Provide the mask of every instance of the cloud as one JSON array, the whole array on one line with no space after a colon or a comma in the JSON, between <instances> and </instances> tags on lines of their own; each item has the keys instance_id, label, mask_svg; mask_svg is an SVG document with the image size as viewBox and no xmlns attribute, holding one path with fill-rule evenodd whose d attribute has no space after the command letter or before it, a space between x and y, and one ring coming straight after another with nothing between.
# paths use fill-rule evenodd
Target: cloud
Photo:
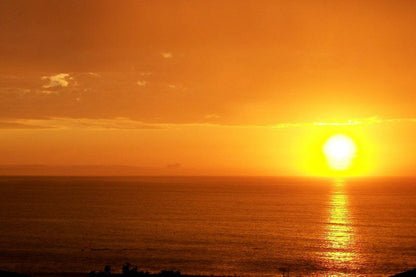
<instances>
[{"instance_id":1,"label":"cloud","mask_svg":"<svg viewBox=\"0 0 416 277\"><path fill-rule=\"evenodd\" d=\"M44 76L40 79L45 80L49 81L48 82L47 84L43 85L43 88L51 88L64 87L68 87L69 83L69 79L70 80L74 79L67 73L59 73L59 74L48 76Z\"/></svg>"},{"instance_id":2,"label":"cloud","mask_svg":"<svg viewBox=\"0 0 416 277\"><path fill-rule=\"evenodd\" d=\"M181 167L182 165L179 163L171 163L173 164L168 164L167 163L166 168L171 169L176 169Z\"/></svg>"},{"instance_id":3,"label":"cloud","mask_svg":"<svg viewBox=\"0 0 416 277\"><path fill-rule=\"evenodd\" d=\"M349 121L341 122L314 122L314 125L319 126L339 126L356 125L361 124L361 122L356 120L347 120Z\"/></svg>"},{"instance_id":4,"label":"cloud","mask_svg":"<svg viewBox=\"0 0 416 277\"><path fill-rule=\"evenodd\" d=\"M166 87L169 89L174 90L180 90L184 91L189 89L188 88L182 84L180 84L168 83L167 85L166 83Z\"/></svg>"},{"instance_id":5,"label":"cloud","mask_svg":"<svg viewBox=\"0 0 416 277\"><path fill-rule=\"evenodd\" d=\"M352 128L357 125L372 124L403 123L416 123L416 118L397 118L383 119L376 117L366 118L358 120L351 120L336 122L286 122L269 125L247 125L215 123L202 123L198 122L190 123L149 123L122 117L116 118L62 118L55 117L44 119L8 119L0 120L0 129L83 129L104 130L108 129L133 130L152 130L178 128L191 128L196 127L219 128L230 128L273 129L283 129L290 128L311 127L315 126L321 128L343 126L351 126ZM215 114L206 116L215 118Z\"/></svg>"},{"instance_id":6,"label":"cloud","mask_svg":"<svg viewBox=\"0 0 416 277\"><path fill-rule=\"evenodd\" d=\"M96 77L100 77L102 76L98 73L94 72L89 72L87 73L89 76Z\"/></svg>"},{"instance_id":7,"label":"cloud","mask_svg":"<svg viewBox=\"0 0 416 277\"><path fill-rule=\"evenodd\" d=\"M42 94L50 95L53 94L58 94L58 92L57 91L45 90L40 90L39 93Z\"/></svg>"},{"instance_id":8,"label":"cloud","mask_svg":"<svg viewBox=\"0 0 416 277\"><path fill-rule=\"evenodd\" d=\"M0 93L11 94L25 95L30 93L32 92L31 89L15 87L1 87L0 89Z\"/></svg>"},{"instance_id":9,"label":"cloud","mask_svg":"<svg viewBox=\"0 0 416 277\"><path fill-rule=\"evenodd\" d=\"M208 119L216 119L220 118L220 116L216 114L212 113L214 114L209 114L205 115L205 117L203 118Z\"/></svg>"},{"instance_id":10,"label":"cloud","mask_svg":"<svg viewBox=\"0 0 416 277\"><path fill-rule=\"evenodd\" d=\"M0 120L0 129L71 129L96 129L100 130L107 129L122 129L126 130L139 129L160 129L165 128L165 124L158 124L146 123L126 118L95 119L87 118L49 118L45 119L26 119L4 120Z\"/></svg>"},{"instance_id":11,"label":"cloud","mask_svg":"<svg viewBox=\"0 0 416 277\"><path fill-rule=\"evenodd\" d=\"M104 129L160 129L164 128L162 124L158 124L146 123L140 121L132 120L128 118L99 119L88 119L85 118L81 119L59 119L65 123L61 126L67 126L67 128L81 128Z\"/></svg>"},{"instance_id":12,"label":"cloud","mask_svg":"<svg viewBox=\"0 0 416 277\"><path fill-rule=\"evenodd\" d=\"M316 126L344 126L363 125L375 124L394 123L401 123L405 122L412 123L416 123L416 118L390 118L384 119L380 117L376 116L372 116L374 117L363 118L354 120L340 121L334 122L336 121L326 122L314 122L313 124Z\"/></svg>"},{"instance_id":13,"label":"cloud","mask_svg":"<svg viewBox=\"0 0 416 277\"><path fill-rule=\"evenodd\" d=\"M21 123L14 121L0 121L0 129L46 129L49 127L33 124L29 124Z\"/></svg>"},{"instance_id":14,"label":"cloud","mask_svg":"<svg viewBox=\"0 0 416 277\"><path fill-rule=\"evenodd\" d=\"M40 129L95 129L99 130L112 129L129 130L140 129L155 130L160 129L183 128L203 127L218 128L274 128L279 129L292 127L309 126L313 126L313 123L282 123L271 125L243 125L233 124L211 123L202 123L198 122L186 123L148 123L123 117L115 118L66 118L52 117L54 118L40 119L21 119L2 121L7 124L8 129L22 129L19 127L24 126L25 128ZM0 119L0 129L2 122Z\"/></svg>"},{"instance_id":15,"label":"cloud","mask_svg":"<svg viewBox=\"0 0 416 277\"><path fill-rule=\"evenodd\" d=\"M0 164L0 175L26 175L33 176L35 175L40 176L44 175L63 176L71 175L90 176L113 176L117 175L134 176L150 176L148 175L157 176L155 175L178 174L183 175L182 172L181 167L155 166L134 166L111 164L108 165L104 164L96 164L88 165L84 164L62 165L34 164Z\"/></svg>"},{"instance_id":16,"label":"cloud","mask_svg":"<svg viewBox=\"0 0 416 277\"><path fill-rule=\"evenodd\" d=\"M147 85L147 81L143 80L140 80L136 82L138 86L143 87L145 87Z\"/></svg>"},{"instance_id":17,"label":"cloud","mask_svg":"<svg viewBox=\"0 0 416 277\"><path fill-rule=\"evenodd\" d=\"M173 56L171 52L162 52L161 54L163 58L168 59L172 58Z\"/></svg>"}]
</instances>

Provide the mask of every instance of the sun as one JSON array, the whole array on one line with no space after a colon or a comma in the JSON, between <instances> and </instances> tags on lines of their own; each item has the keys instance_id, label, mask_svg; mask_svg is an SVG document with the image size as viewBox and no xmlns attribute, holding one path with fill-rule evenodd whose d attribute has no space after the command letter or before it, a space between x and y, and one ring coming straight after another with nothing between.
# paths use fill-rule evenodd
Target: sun
<instances>
[{"instance_id":1,"label":"sun","mask_svg":"<svg viewBox=\"0 0 416 277\"><path fill-rule=\"evenodd\" d=\"M323 147L323 151L326 157L329 166L332 170L341 171L349 169L351 165L354 158L355 158L357 149L355 144L353 140L349 137L345 135L341 134L337 134L330 137L325 143Z\"/></svg>"}]
</instances>

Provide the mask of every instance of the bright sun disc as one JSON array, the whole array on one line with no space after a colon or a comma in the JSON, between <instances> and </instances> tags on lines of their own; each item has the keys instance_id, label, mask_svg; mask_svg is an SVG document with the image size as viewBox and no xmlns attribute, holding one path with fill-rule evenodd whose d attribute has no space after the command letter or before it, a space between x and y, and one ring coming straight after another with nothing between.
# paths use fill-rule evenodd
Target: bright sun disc
<instances>
[{"instance_id":1,"label":"bright sun disc","mask_svg":"<svg viewBox=\"0 0 416 277\"><path fill-rule=\"evenodd\" d=\"M345 135L340 134L334 135L329 138L325 143L323 147L323 150L326 157L329 165L331 169L336 170L345 170L349 168L351 164L356 152L356 148L355 144L351 138Z\"/></svg>"}]
</instances>

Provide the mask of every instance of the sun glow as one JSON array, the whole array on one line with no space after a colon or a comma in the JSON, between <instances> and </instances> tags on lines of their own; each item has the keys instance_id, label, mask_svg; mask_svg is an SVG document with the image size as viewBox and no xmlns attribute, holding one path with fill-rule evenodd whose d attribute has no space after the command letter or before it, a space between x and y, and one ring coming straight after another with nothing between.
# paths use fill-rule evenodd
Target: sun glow
<instances>
[{"instance_id":1,"label":"sun glow","mask_svg":"<svg viewBox=\"0 0 416 277\"><path fill-rule=\"evenodd\" d=\"M347 169L351 166L353 158L355 157L356 151L356 147L354 141L349 137L345 135L341 134L337 134L330 137L324 144L323 149L325 155L329 166L333 170L341 171Z\"/></svg>"}]
</instances>

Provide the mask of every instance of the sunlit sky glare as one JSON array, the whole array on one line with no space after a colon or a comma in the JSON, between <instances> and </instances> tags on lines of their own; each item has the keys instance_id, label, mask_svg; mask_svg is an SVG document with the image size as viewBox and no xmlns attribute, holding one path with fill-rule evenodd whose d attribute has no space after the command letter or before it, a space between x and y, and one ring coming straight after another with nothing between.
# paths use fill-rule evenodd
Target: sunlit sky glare
<instances>
[{"instance_id":1,"label":"sunlit sky glare","mask_svg":"<svg viewBox=\"0 0 416 277\"><path fill-rule=\"evenodd\" d=\"M7 1L0 2L0 174L33 172L33 165L43 165L45 174L58 174L60 166L75 174L80 166L95 166L90 174L102 174L111 167L110 174L182 175L331 175L322 149L326 140L334 134L344 134L352 139L357 147L356 156L346 175L412 175L416 161L416 81L416 1L60 1Z\"/></svg>"}]
</instances>

